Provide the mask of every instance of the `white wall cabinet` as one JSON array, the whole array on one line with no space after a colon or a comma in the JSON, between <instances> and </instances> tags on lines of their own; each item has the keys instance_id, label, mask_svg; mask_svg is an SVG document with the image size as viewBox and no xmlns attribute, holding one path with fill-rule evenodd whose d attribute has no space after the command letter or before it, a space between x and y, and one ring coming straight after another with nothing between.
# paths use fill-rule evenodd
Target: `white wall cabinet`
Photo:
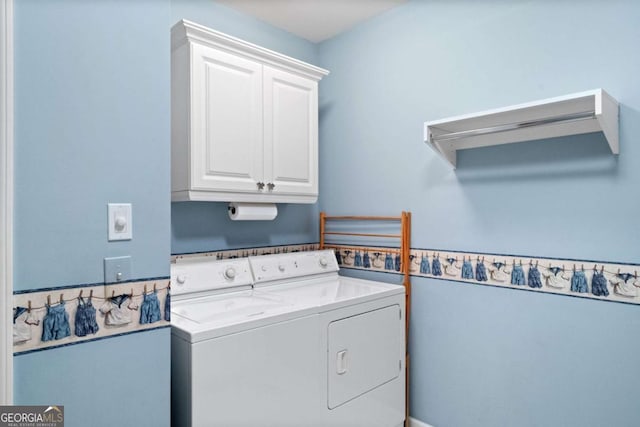
<instances>
[{"instance_id":1,"label":"white wall cabinet","mask_svg":"<svg viewBox=\"0 0 640 427\"><path fill-rule=\"evenodd\" d=\"M318 82L327 71L187 21L181 21L172 28L172 201L196 200L200 201L314 203L318 198Z\"/></svg>"}]
</instances>

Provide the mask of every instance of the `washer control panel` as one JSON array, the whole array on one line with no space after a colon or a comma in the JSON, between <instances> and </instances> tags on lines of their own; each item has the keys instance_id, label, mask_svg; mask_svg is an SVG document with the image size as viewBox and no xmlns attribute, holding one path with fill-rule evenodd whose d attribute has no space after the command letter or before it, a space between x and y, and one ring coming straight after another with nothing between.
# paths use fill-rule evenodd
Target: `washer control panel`
<instances>
[{"instance_id":1,"label":"washer control panel","mask_svg":"<svg viewBox=\"0 0 640 427\"><path fill-rule=\"evenodd\" d=\"M333 250L323 250L321 251L297 252L271 255L253 256L249 257L249 260L256 284L273 281L314 275L331 272L337 272L339 269Z\"/></svg>"},{"instance_id":2,"label":"washer control panel","mask_svg":"<svg viewBox=\"0 0 640 427\"><path fill-rule=\"evenodd\" d=\"M172 294L182 294L251 285L254 281L248 259L244 258L218 260L209 256L201 257L188 257L176 260L171 266L171 288Z\"/></svg>"}]
</instances>

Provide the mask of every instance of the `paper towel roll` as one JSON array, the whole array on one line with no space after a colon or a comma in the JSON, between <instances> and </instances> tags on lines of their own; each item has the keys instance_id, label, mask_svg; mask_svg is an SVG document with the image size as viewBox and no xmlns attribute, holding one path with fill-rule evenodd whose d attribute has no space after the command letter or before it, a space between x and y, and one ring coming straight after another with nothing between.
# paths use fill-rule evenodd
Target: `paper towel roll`
<instances>
[{"instance_id":1,"label":"paper towel roll","mask_svg":"<svg viewBox=\"0 0 640 427\"><path fill-rule=\"evenodd\" d=\"M231 220L272 220L276 218L277 214L277 207L275 204L259 203L230 203L228 207L228 213Z\"/></svg>"}]
</instances>

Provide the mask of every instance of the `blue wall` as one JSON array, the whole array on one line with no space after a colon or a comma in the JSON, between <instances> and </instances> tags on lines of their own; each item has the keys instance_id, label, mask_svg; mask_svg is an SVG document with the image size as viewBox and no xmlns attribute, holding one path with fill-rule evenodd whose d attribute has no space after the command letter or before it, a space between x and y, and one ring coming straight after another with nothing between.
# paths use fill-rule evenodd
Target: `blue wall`
<instances>
[{"instance_id":1,"label":"blue wall","mask_svg":"<svg viewBox=\"0 0 640 427\"><path fill-rule=\"evenodd\" d=\"M306 61L317 62L315 45L207 0L99 1L66 0L19 0L15 6L16 113L15 290L22 291L50 287L103 282L103 257L132 255L132 279L168 276L170 253L290 243L303 243L317 241L317 205L282 205L276 222L254 224L230 223L223 203L170 203L170 27L184 17ZM15 404L64 404L69 426L152 425L169 425L170 332L168 328L15 356ZM107 242L107 206L109 202L133 203L133 237L132 241Z\"/></svg>"},{"instance_id":2,"label":"blue wall","mask_svg":"<svg viewBox=\"0 0 640 427\"><path fill-rule=\"evenodd\" d=\"M640 157L640 93L635 82L640 74L640 57L635 53L640 35L640 5L634 1L539 2L411 1L319 46L320 65L332 71L323 83L321 113L321 167L320 208L333 214L396 214L405 209L413 213L412 247L630 262L639 262L640 229L637 225L639 168L633 163ZM504 425L623 426L640 425L640 411L632 399L640 374L636 359L640 346L634 338L640 325L639 307L419 278L413 280L411 415L437 427L492 426ZM620 101L621 156L612 156L602 136L597 134L465 151L459 154L457 171L452 171L423 142L423 121L572 93L600 87L608 91Z\"/></svg>"},{"instance_id":3,"label":"blue wall","mask_svg":"<svg viewBox=\"0 0 640 427\"><path fill-rule=\"evenodd\" d=\"M241 222L230 221L227 212L227 203L191 202L172 203L171 212L171 250L174 254L236 248L317 242L318 238L318 205L278 204L278 217L273 221ZM172 24L184 18L261 46L312 64L317 65L317 47L312 43L253 18L207 0L173 0L172 5Z\"/></svg>"},{"instance_id":4,"label":"blue wall","mask_svg":"<svg viewBox=\"0 0 640 427\"><path fill-rule=\"evenodd\" d=\"M14 368L16 372L14 401L18 404L36 404L40 405L61 404L65 406L65 426L168 426L170 411L170 374L169 327L86 343L18 356L14 360Z\"/></svg>"},{"instance_id":5,"label":"blue wall","mask_svg":"<svg viewBox=\"0 0 640 427\"><path fill-rule=\"evenodd\" d=\"M170 4L168 0L153 2L75 1L15 1L15 117L15 290L22 290L71 284L103 282L103 257L132 255L132 278L168 276L170 176L168 172L170 161L170 59L169 48ZM133 237L131 241L107 242L107 206L109 202L132 203Z\"/></svg>"},{"instance_id":6,"label":"blue wall","mask_svg":"<svg viewBox=\"0 0 640 427\"><path fill-rule=\"evenodd\" d=\"M15 156L15 290L103 282L103 257L131 254L133 279L169 275L170 228L170 138L169 49L170 1L143 2L22 0L15 2L16 151ZM14 360L15 404L64 404L67 426L153 425L168 426L170 410L170 330L166 328L16 356ZM133 241L107 242L107 202L130 202L133 208Z\"/></svg>"}]
</instances>

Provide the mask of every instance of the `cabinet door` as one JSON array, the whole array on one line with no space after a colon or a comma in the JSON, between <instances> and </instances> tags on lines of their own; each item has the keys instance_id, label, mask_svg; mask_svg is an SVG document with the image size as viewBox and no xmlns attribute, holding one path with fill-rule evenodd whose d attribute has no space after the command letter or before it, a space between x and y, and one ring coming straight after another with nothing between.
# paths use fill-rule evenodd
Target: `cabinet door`
<instances>
[{"instance_id":1,"label":"cabinet door","mask_svg":"<svg viewBox=\"0 0 640 427\"><path fill-rule=\"evenodd\" d=\"M307 195L317 198L318 188L317 177L318 159L318 111L317 82L277 69L264 66L264 124L265 180L272 188L266 190L274 193Z\"/></svg>"},{"instance_id":2,"label":"cabinet door","mask_svg":"<svg viewBox=\"0 0 640 427\"><path fill-rule=\"evenodd\" d=\"M191 184L192 190L210 190L226 192L258 192L257 183L263 180L262 64L204 46L193 45L192 89Z\"/></svg>"}]
</instances>

